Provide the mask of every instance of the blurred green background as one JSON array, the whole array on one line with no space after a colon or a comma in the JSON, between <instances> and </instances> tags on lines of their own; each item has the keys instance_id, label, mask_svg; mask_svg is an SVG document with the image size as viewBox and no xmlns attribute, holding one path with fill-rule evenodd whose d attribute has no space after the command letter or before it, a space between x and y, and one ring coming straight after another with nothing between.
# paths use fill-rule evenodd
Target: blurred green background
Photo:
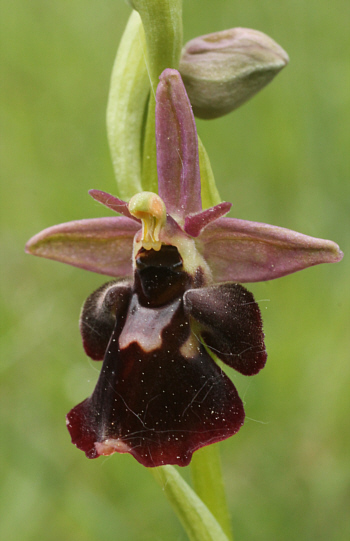
<instances>
[{"instance_id":1,"label":"blurred green background","mask_svg":"<svg viewBox=\"0 0 350 541\"><path fill-rule=\"evenodd\" d=\"M240 433L221 445L228 495L236 541L295 540L350 540L350 391L349 333L350 121L349 4L347 0L292 0L282 1L184 0L184 32L186 41L198 35L235 26L256 28L272 36L290 55L291 63L265 90L231 115L214 121L198 121L198 130L208 151L222 197L233 202L232 216L288 227L307 234L337 241L346 254L342 263L311 268L279 280L250 286L263 312L269 361L262 373L252 379L231 374L246 405L247 420ZM187 538L151 474L127 454L90 461L71 444L65 425L65 414L92 391L100 368L83 354L77 323L81 303L106 278L23 254L26 240L41 229L65 221L109 214L86 194L91 187L114 192L113 173L106 139L105 114L110 73L119 40L131 9L123 0L83 1L14 0L1 2L2 140L1 233L1 458L0 537L5 540L128 541L181 541Z\"/></svg>"}]
</instances>

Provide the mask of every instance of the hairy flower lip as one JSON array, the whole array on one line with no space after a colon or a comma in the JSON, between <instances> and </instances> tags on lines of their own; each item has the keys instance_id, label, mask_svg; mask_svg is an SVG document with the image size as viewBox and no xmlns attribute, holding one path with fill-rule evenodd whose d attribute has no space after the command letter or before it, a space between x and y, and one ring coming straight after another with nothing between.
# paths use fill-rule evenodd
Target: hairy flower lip
<instances>
[{"instance_id":1,"label":"hairy flower lip","mask_svg":"<svg viewBox=\"0 0 350 541\"><path fill-rule=\"evenodd\" d=\"M205 340L209 350L215 350L222 361L245 375L255 375L265 364L266 356L260 311L251 294L243 286L233 283L193 289L196 279L183 269L180 253L163 245L159 252L143 251L144 262L140 273L136 268L133 283L123 281L107 283L90 296L83 307L81 318L81 328L86 352L97 361L105 350L103 365L95 390L91 396L73 409L67 416L67 425L74 443L89 459L114 452L130 452L143 466L154 467L166 464L186 465L190 462L193 452L203 446L230 437L240 429L244 420L243 405L233 384L211 357L199 338ZM196 321L195 333L192 327L191 320ZM108 334L103 329L112 329L114 321L114 329ZM155 291L156 303L152 302Z\"/></svg>"}]
</instances>

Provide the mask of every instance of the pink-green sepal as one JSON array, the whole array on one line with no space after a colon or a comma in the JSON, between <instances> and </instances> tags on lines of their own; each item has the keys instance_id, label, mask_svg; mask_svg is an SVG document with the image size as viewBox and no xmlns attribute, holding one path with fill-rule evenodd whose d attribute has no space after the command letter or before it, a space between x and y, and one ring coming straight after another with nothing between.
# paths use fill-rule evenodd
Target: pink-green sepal
<instances>
[{"instance_id":1,"label":"pink-green sepal","mask_svg":"<svg viewBox=\"0 0 350 541\"><path fill-rule=\"evenodd\" d=\"M197 242L197 246L210 267L216 282L231 281L243 283L265 281L281 277L317 264L338 262L344 257L337 244L331 241L312 237L287 229L266 224L230 218L220 218L203 230Z\"/></svg>"},{"instance_id":2,"label":"pink-green sepal","mask_svg":"<svg viewBox=\"0 0 350 541\"><path fill-rule=\"evenodd\" d=\"M157 153L158 187L158 193L163 200L169 213L183 222L187 215L201 211L201 195L200 174L198 152L198 141L195 122L191 105L189 100L179 72L173 69L166 69L160 76L156 94L156 131Z\"/></svg>"},{"instance_id":3,"label":"pink-green sepal","mask_svg":"<svg viewBox=\"0 0 350 541\"><path fill-rule=\"evenodd\" d=\"M26 246L26 252L31 254L69 264L90 271L114 277L124 277L132 274L132 257L133 239L140 226L135 220L122 216L119 217L88 219L65 223L45 229L30 239Z\"/></svg>"}]
</instances>

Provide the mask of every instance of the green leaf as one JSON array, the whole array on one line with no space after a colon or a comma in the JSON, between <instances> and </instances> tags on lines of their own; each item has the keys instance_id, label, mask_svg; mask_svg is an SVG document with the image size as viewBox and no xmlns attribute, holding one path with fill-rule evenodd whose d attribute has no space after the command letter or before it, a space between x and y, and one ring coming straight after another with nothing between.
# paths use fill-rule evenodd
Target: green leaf
<instances>
[{"instance_id":1,"label":"green leaf","mask_svg":"<svg viewBox=\"0 0 350 541\"><path fill-rule=\"evenodd\" d=\"M146 47L145 36L139 14L135 10L131 15L119 46L112 73L107 110L107 126L108 138L117 184L118 196L128 201L135 193L142 191L141 184L141 161L142 127L150 89L149 78L145 61Z\"/></svg>"},{"instance_id":2,"label":"green leaf","mask_svg":"<svg viewBox=\"0 0 350 541\"><path fill-rule=\"evenodd\" d=\"M198 136L198 143L199 159L201 182L201 189L202 205L204 209L214 206L218 204L222 201L216 185L213 172L211 166L209 158L205 148L202 142Z\"/></svg>"}]
</instances>

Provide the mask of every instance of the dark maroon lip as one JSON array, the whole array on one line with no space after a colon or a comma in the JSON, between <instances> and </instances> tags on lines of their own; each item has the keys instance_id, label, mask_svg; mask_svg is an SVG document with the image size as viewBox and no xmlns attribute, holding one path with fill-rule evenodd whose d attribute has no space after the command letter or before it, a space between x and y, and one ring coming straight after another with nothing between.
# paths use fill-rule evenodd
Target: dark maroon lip
<instances>
[{"instance_id":1,"label":"dark maroon lip","mask_svg":"<svg viewBox=\"0 0 350 541\"><path fill-rule=\"evenodd\" d=\"M72 410L67 417L67 425L74 444L90 458L115 452L129 452L142 464L149 467L167 464L188 465L194 451L205 445L223 440L235 434L245 421L243 405L233 384L216 363L201 341L226 364L247 375L255 374L265 365L266 357L260 312L251 293L238 284L224 284L207 287L198 287L201 281L182 270L182 260L176 247L163 245L159 251L142 249L137 253L134 281L111 282L100 288L87 299L82 312L81 329L86 353L95 359L104 359L99 379L92 395Z\"/></svg>"}]
</instances>

